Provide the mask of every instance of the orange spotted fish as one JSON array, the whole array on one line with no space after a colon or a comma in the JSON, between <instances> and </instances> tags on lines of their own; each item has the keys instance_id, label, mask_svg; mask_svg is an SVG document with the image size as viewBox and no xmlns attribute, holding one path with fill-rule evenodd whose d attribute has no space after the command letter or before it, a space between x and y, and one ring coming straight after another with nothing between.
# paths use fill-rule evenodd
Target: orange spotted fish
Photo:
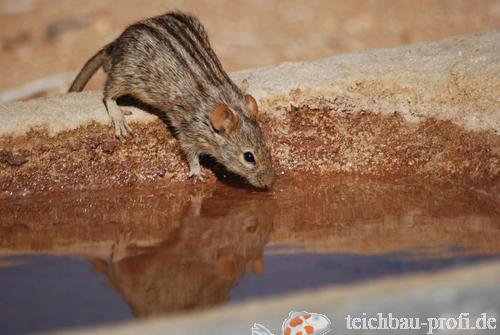
<instances>
[{"instance_id":1,"label":"orange spotted fish","mask_svg":"<svg viewBox=\"0 0 500 335\"><path fill-rule=\"evenodd\" d=\"M331 329L331 322L325 315L314 313L309 313L305 311L300 312L292 311L282 324L282 335L323 335L328 333ZM273 333L264 326L260 324L255 323L251 329L252 331L252 335L273 335Z\"/></svg>"}]
</instances>

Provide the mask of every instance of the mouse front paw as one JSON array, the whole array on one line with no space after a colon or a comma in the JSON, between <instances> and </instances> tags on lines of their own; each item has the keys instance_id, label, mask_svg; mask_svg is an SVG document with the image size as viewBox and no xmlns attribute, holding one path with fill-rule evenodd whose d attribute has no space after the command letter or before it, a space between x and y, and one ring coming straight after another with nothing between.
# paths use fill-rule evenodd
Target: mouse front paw
<instances>
[{"instance_id":1,"label":"mouse front paw","mask_svg":"<svg viewBox=\"0 0 500 335\"><path fill-rule=\"evenodd\" d=\"M206 178L205 172L204 174L201 170L202 169L197 169L199 170L190 170L189 175L188 173L188 178L190 178L195 181L204 181Z\"/></svg>"},{"instance_id":2,"label":"mouse front paw","mask_svg":"<svg viewBox=\"0 0 500 335\"><path fill-rule=\"evenodd\" d=\"M202 181L206 178L205 174L201 171L201 166L199 162L199 156L196 152L188 150L184 150L187 154L187 158L190 170L188 175L188 179L189 177L195 181Z\"/></svg>"}]
</instances>

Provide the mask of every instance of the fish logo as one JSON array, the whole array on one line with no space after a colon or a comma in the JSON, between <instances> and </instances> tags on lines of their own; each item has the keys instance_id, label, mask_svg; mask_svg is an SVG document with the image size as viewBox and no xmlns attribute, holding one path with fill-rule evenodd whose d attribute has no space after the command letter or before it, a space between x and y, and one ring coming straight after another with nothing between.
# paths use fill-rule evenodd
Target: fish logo
<instances>
[{"instance_id":1,"label":"fish logo","mask_svg":"<svg viewBox=\"0 0 500 335\"><path fill-rule=\"evenodd\" d=\"M304 311L299 312L295 311L291 311L288 316L284 321L282 325L282 335L323 335L329 333L331 330L331 321L324 314L311 313ZM255 323L251 329L252 331L252 335L274 335L271 331L261 324Z\"/></svg>"}]
</instances>

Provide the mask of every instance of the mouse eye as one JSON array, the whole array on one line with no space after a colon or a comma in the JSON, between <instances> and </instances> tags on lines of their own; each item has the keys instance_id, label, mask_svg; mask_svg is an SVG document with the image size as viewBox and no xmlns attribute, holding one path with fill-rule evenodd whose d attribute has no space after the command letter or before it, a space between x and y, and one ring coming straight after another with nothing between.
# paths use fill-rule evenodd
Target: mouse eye
<instances>
[{"instance_id":1,"label":"mouse eye","mask_svg":"<svg viewBox=\"0 0 500 335\"><path fill-rule=\"evenodd\" d=\"M250 152L245 152L244 154L244 158L246 162L252 163L255 164L255 160L254 155Z\"/></svg>"}]
</instances>

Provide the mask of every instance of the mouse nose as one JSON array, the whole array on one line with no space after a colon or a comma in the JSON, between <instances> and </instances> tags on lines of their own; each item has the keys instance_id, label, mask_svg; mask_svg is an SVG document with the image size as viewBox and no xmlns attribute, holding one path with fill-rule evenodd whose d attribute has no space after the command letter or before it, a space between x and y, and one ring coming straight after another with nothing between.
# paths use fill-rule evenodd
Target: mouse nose
<instances>
[{"instance_id":1,"label":"mouse nose","mask_svg":"<svg viewBox=\"0 0 500 335\"><path fill-rule=\"evenodd\" d=\"M266 172L268 173L264 173L262 177L260 178L264 187L270 190L273 186L276 178L274 172Z\"/></svg>"},{"instance_id":2,"label":"mouse nose","mask_svg":"<svg viewBox=\"0 0 500 335\"><path fill-rule=\"evenodd\" d=\"M249 176L248 181L255 187L268 190L272 189L272 187L275 181L275 176L273 171L269 172L270 171L261 170L259 171L253 175Z\"/></svg>"}]
</instances>

